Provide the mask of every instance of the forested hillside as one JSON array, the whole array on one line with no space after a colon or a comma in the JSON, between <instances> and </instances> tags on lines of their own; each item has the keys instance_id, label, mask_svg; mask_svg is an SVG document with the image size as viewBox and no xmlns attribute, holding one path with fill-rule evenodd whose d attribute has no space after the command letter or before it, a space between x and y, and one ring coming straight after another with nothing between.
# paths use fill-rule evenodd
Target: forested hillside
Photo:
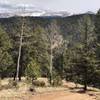
<instances>
[{"instance_id":1,"label":"forested hillside","mask_svg":"<svg viewBox=\"0 0 100 100\"><path fill-rule=\"evenodd\" d=\"M33 80L37 78L38 77L47 77L52 85L61 85L61 80L64 79L75 82L75 83L79 83L84 85L84 90L88 89L87 88L87 85L94 86L100 88L100 65L99 67L100 56L99 51L100 47L100 40L98 35L100 30L100 12L99 11L97 15L92 14L86 14L76 15L65 17L19 17L17 16L9 18L0 18L0 75L2 79L6 77L12 77L16 78L17 68L19 63L19 71L18 75L20 81L22 76L25 76L30 78ZM20 47L20 52L19 50ZM17 58L19 57L20 59Z\"/></svg>"}]
</instances>

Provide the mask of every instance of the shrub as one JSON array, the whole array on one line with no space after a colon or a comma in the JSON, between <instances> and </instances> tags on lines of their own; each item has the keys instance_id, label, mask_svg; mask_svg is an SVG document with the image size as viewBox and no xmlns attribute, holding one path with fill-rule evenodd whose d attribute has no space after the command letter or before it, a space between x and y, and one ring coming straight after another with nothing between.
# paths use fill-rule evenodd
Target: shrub
<instances>
[{"instance_id":1,"label":"shrub","mask_svg":"<svg viewBox=\"0 0 100 100\"><path fill-rule=\"evenodd\" d=\"M58 74L60 73L54 72L53 71L52 80L52 81L50 85L55 86L61 86L62 84L62 79L60 75ZM50 80L49 81L50 83Z\"/></svg>"},{"instance_id":2,"label":"shrub","mask_svg":"<svg viewBox=\"0 0 100 100\"><path fill-rule=\"evenodd\" d=\"M9 80L8 85L7 84L6 89L9 88L19 88L19 87L17 82L13 80Z\"/></svg>"},{"instance_id":3,"label":"shrub","mask_svg":"<svg viewBox=\"0 0 100 100\"><path fill-rule=\"evenodd\" d=\"M36 78L40 76L40 67L38 63L36 63L38 62L33 59L31 59L31 60L27 66L25 71L27 78L32 80L32 81L36 79L38 79Z\"/></svg>"},{"instance_id":4,"label":"shrub","mask_svg":"<svg viewBox=\"0 0 100 100\"><path fill-rule=\"evenodd\" d=\"M34 86L43 87L47 86L46 85L44 81L34 80L32 83Z\"/></svg>"},{"instance_id":5,"label":"shrub","mask_svg":"<svg viewBox=\"0 0 100 100\"><path fill-rule=\"evenodd\" d=\"M55 86L61 86L62 84L62 80L60 76L56 76L53 80L53 81L52 85Z\"/></svg>"}]
</instances>

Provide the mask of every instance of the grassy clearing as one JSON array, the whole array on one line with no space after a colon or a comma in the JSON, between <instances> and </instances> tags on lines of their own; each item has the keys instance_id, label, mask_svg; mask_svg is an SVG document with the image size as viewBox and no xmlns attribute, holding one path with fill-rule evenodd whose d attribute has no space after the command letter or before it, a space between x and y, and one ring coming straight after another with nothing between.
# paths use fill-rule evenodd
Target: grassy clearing
<instances>
[{"instance_id":1,"label":"grassy clearing","mask_svg":"<svg viewBox=\"0 0 100 100\"><path fill-rule=\"evenodd\" d=\"M40 78L37 80L41 80L45 82L46 84L46 86L44 87L35 87L35 91L37 92L30 92L29 89L31 85L32 84L27 83L25 79L26 78L22 78L22 81L18 83L18 88L13 87L13 88L4 88L4 86L8 86L9 87L8 82L9 84L9 79L7 79L1 80L1 86L3 86L1 90L0 91L0 100L22 100L23 98L27 98L24 100L31 100L29 99L32 95L33 97L33 94L39 94L50 93L60 91L64 92L64 91L68 93L66 94L75 94L79 93L77 94L82 94L82 89L82 85L78 84L77 86L78 86L76 89L76 84L75 84L71 82L67 82L63 81L63 85L59 87L50 87L46 78ZM89 87L88 86L88 91L85 93L83 93L84 94L88 95L89 96L94 98L96 98L92 100L100 100L100 90L95 88ZM12 80L11 78L10 80Z\"/></svg>"}]
</instances>

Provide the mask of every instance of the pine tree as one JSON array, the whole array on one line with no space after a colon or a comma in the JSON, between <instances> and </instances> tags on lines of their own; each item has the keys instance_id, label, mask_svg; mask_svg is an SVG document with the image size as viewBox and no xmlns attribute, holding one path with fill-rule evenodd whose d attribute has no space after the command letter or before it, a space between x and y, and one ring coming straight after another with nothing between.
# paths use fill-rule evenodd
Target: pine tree
<instances>
[{"instance_id":1,"label":"pine tree","mask_svg":"<svg viewBox=\"0 0 100 100\"><path fill-rule=\"evenodd\" d=\"M14 70L13 65L13 61L12 57L10 53L12 53L10 51L12 47L11 41L8 35L3 29L0 25L0 77L3 78L6 76L12 76Z\"/></svg>"},{"instance_id":2,"label":"pine tree","mask_svg":"<svg viewBox=\"0 0 100 100\"><path fill-rule=\"evenodd\" d=\"M79 41L74 42L69 44L69 48L67 50L66 61L64 62L67 62L67 66L66 68L68 69L65 69L68 75L70 75L72 81L79 82L84 85L84 89L85 91L87 90L87 86L93 82L93 77L95 77L95 69L97 65L96 47L96 36L94 30L94 24L91 20L90 16L89 15L85 15L83 18L78 21L80 27L78 28L78 32L80 33L79 37L80 37Z\"/></svg>"},{"instance_id":3,"label":"pine tree","mask_svg":"<svg viewBox=\"0 0 100 100\"><path fill-rule=\"evenodd\" d=\"M96 46L95 48L96 44L96 38L94 30L94 24L93 24L89 15L87 15L83 17L80 27L80 32L83 36L83 40L81 44L81 47L83 48L79 49L78 48L78 52L80 55L79 60L78 58L76 66L79 66L80 69L79 70L80 77L82 78L82 82L84 85L84 89L85 91L87 90L87 86L91 81L92 76L93 78L93 73L95 72L95 68L97 60L96 61L97 57L96 59L96 54L95 50L96 52Z\"/></svg>"},{"instance_id":4,"label":"pine tree","mask_svg":"<svg viewBox=\"0 0 100 100\"><path fill-rule=\"evenodd\" d=\"M32 59L30 59L29 65L28 63L26 70L25 68L25 73L27 77L31 79L33 83L33 80L37 79L40 75L40 66L37 62L36 60Z\"/></svg>"}]
</instances>

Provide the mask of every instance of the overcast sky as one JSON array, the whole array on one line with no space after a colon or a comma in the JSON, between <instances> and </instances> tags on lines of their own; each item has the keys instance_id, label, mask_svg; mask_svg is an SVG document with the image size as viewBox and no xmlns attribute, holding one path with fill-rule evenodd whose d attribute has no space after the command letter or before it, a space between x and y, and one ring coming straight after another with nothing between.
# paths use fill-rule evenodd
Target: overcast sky
<instances>
[{"instance_id":1,"label":"overcast sky","mask_svg":"<svg viewBox=\"0 0 100 100\"><path fill-rule=\"evenodd\" d=\"M32 6L33 4L33 6L48 10L59 11L67 11L71 13L83 13L89 11L91 11L96 12L100 7L100 0L0 0L0 9L2 8L4 9L8 7L8 9L11 5L15 6L14 5L28 4ZM6 5L6 6L3 5L7 4Z\"/></svg>"}]
</instances>

